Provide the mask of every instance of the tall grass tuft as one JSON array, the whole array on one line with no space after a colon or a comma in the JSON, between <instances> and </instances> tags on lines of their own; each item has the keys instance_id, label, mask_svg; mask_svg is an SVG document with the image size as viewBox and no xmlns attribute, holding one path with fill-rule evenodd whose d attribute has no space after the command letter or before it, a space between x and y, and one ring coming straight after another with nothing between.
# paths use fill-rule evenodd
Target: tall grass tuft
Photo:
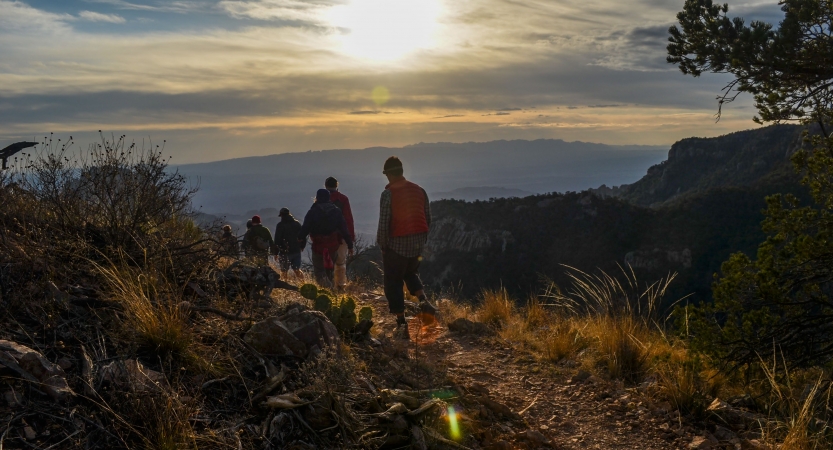
<instances>
[{"instance_id":1,"label":"tall grass tuft","mask_svg":"<svg viewBox=\"0 0 833 450\"><path fill-rule=\"evenodd\" d=\"M514 311L514 303L505 288L497 290L487 290L482 293L483 299L479 316L480 321L497 327L501 327L509 322L513 315Z\"/></svg>"},{"instance_id":2,"label":"tall grass tuft","mask_svg":"<svg viewBox=\"0 0 833 450\"><path fill-rule=\"evenodd\" d=\"M176 286L152 274L123 265L119 266L112 264L106 267L98 265L98 270L104 280L111 295L124 309L126 331L135 335L137 343L145 350L150 351L165 359L173 357L193 358L191 350L194 339L184 314L178 305L177 298L182 298L173 294L179 290Z\"/></svg>"}]
</instances>

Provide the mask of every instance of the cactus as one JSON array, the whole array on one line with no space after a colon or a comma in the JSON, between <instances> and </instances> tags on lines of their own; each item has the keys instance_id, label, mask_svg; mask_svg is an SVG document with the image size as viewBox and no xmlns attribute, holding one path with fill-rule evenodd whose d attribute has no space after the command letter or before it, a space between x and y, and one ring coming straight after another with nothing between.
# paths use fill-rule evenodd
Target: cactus
<instances>
[{"instance_id":1,"label":"cactus","mask_svg":"<svg viewBox=\"0 0 833 450\"><path fill-rule=\"evenodd\" d=\"M369 306L365 306L360 309L360 310L358 314L358 319L359 321L368 320L372 320L373 316L373 309Z\"/></svg>"},{"instance_id":2,"label":"cactus","mask_svg":"<svg viewBox=\"0 0 833 450\"><path fill-rule=\"evenodd\" d=\"M317 286L313 284L305 284L300 287L300 294L305 298L309 300L316 300L319 294Z\"/></svg>"},{"instance_id":3,"label":"cactus","mask_svg":"<svg viewBox=\"0 0 833 450\"><path fill-rule=\"evenodd\" d=\"M320 295L326 295L330 297L335 297L335 296L332 291L329 290L325 288L320 288L317 290L317 294Z\"/></svg>"},{"instance_id":4,"label":"cactus","mask_svg":"<svg viewBox=\"0 0 833 450\"><path fill-rule=\"evenodd\" d=\"M323 313L328 314L331 309L332 309L333 305L333 301L329 296L325 295L318 295L314 301L314 309Z\"/></svg>"},{"instance_id":5,"label":"cactus","mask_svg":"<svg viewBox=\"0 0 833 450\"><path fill-rule=\"evenodd\" d=\"M356 306L355 300L352 297L348 297L339 305L340 315L337 327L346 332L352 330L355 326L357 322L357 317L355 312Z\"/></svg>"}]
</instances>

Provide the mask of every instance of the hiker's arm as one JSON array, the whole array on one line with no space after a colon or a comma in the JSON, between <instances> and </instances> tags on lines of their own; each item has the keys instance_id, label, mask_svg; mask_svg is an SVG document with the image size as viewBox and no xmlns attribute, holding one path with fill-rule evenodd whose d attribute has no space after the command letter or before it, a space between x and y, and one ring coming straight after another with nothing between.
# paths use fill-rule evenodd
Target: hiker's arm
<instances>
[{"instance_id":1,"label":"hiker's arm","mask_svg":"<svg viewBox=\"0 0 833 450\"><path fill-rule=\"evenodd\" d=\"M302 243L302 247L305 247L307 236L309 235L312 222L311 217L313 213L311 209L305 216L303 224L300 229L299 233L297 237L298 241Z\"/></svg>"},{"instance_id":2,"label":"hiker's arm","mask_svg":"<svg viewBox=\"0 0 833 450\"><path fill-rule=\"evenodd\" d=\"M391 198L390 191L386 190L381 194L380 205L380 211L379 222L377 232L377 245L383 250L387 247L391 215Z\"/></svg>"},{"instance_id":3,"label":"hiker's arm","mask_svg":"<svg viewBox=\"0 0 833 450\"><path fill-rule=\"evenodd\" d=\"M354 244L352 236L348 231L348 227L346 221L342 215L340 215L338 223L338 229L343 238L347 244L349 250L352 250Z\"/></svg>"},{"instance_id":4,"label":"hiker's arm","mask_svg":"<svg viewBox=\"0 0 833 450\"><path fill-rule=\"evenodd\" d=\"M349 233L350 233L351 239L355 241L354 221L350 204L349 199L345 197L345 200L343 206L343 214L346 221Z\"/></svg>"},{"instance_id":5,"label":"hiker's arm","mask_svg":"<svg viewBox=\"0 0 833 450\"><path fill-rule=\"evenodd\" d=\"M423 192L425 197L424 206L426 221L426 222L430 229L430 227L432 220L430 206L430 202L427 194L423 188Z\"/></svg>"}]
</instances>

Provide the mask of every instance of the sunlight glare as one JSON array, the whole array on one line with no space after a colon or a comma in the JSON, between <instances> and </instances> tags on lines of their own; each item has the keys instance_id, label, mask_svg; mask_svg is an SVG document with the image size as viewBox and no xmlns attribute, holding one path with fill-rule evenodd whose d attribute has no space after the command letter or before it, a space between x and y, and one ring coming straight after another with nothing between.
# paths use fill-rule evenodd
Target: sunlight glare
<instances>
[{"instance_id":1,"label":"sunlight glare","mask_svg":"<svg viewBox=\"0 0 833 450\"><path fill-rule=\"evenodd\" d=\"M390 61L399 59L417 50L434 46L435 37L441 12L441 0L350 0L347 4L335 6L329 11L329 20L332 25L345 31L339 37L341 49L347 55L373 61Z\"/></svg>"},{"instance_id":2,"label":"sunlight glare","mask_svg":"<svg viewBox=\"0 0 833 450\"><path fill-rule=\"evenodd\" d=\"M454 440L459 440L461 436L460 430L457 418L457 414L453 406L448 406L448 412L449 428L449 433Z\"/></svg>"}]
</instances>

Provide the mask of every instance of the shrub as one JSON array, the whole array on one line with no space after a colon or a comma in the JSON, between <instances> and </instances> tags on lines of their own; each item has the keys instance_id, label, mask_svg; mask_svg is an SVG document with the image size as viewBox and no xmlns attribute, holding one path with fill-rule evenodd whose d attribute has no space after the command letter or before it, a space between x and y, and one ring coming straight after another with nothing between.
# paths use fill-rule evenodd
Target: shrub
<instances>
[{"instance_id":1,"label":"shrub","mask_svg":"<svg viewBox=\"0 0 833 450\"><path fill-rule=\"evenodd\" d=\"M485 323L495 326L500 327L505 324L508 323L514 312L514 307L513 303L505 289L501 289L496 291L490 290L484 291L482 295L483 299L482 305L480 311L480 320Z\"/></svg>"},{"instance_id":2,"label":"shrub","mask_svg":"<svg viewBox=\"0 0 833 450\"><path fill-rule=\"evenodd\" d=\"M300 294L305 298L309 300L315 300L318 296L318 288L316 285L309 283L300 286Z\"/></svg>"}]
</instances>

